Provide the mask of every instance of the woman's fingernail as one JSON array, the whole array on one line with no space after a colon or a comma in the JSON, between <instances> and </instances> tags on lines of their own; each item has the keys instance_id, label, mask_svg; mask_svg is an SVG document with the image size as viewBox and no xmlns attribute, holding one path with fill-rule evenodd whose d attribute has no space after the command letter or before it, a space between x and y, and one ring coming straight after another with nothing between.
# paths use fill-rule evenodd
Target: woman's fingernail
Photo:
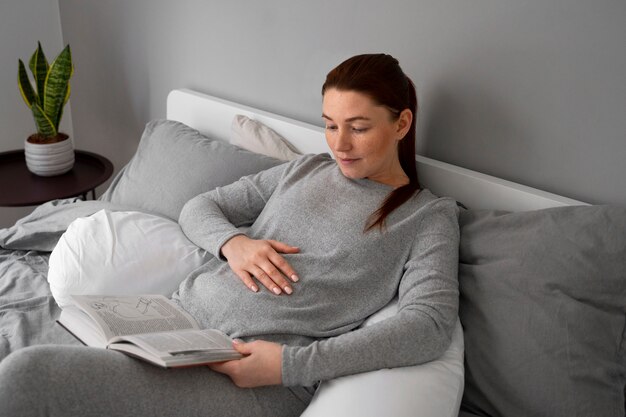
<instances>
[{"instance_id":1,"label":"woman's fingernail","mask_svg":"<svg viewBox=\"0 0 626 417\"><path fill-rule=\"evenodd\" d=\"M281 292L280 288L276 287L275 288L274 286L273 291L276 295L279 295Z\"/></svg>"},{"instance_id":2,"label":"woman's fingernail","mask_svg":"<svg viewBox=\"0 0 626 417\"><path fill-rule=\"evenodd\" d=\"M253 285L250 286L250 289L254 292L258 292L258 288L257 286L253 284Z\"/></svg>"},{"instance_id":3,"label":"woman's fingernail","mask_svg":"<svg viewBox=\"0 0 626 417\"><path fill-rule=\"evenodd\" d=\"M294 275L291 275L291 278L293 282L298 282L299 278L296 274L292 274Z\"/></svg>"},{"instance_id":4,"label":"woman's fingernail","mask_svg":"<svg viewBox=\"0 0 626 417\"><path fill-rule=\"evenodd\" d=\"M238 344L244 343L243 342L243 340L239 339L235 339L234 338L233 343Z\"/></svg>"},{"instance_id":5,"label":"woman's fingernail","mask_svg":"<svg viewBox=\"0 0 626 417\"><path fill-rule=\"evenodd\" d=\"M287 286L285 286L284 289L285 292L290 295L293 292L291 288Z\"/></svg>"}]
</instances>

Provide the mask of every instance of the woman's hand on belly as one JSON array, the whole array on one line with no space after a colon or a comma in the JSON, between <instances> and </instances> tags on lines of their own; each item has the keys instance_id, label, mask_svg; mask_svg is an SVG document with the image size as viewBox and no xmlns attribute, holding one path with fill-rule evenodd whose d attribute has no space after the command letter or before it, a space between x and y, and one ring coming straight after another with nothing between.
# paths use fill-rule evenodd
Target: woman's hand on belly
<instances>
[{"instance_id":1,"label":"woman's hand on belly","mask_svg":"<svg viewBox=\"0 0 626 417\"><path fill-rule=\"evenodd\" d=\"M294 291L286 277L295 282L299 279L293 269L280 253L298 253L299 249L281 242L273 240L255 240L243 235L237 235L230 239L222 246L221 251L233 272L243 281L245 285L256 293L258 288L253 279L255 278L276 295L283 293L290 294Z\"/></svg>"},{"instance_id":2,"label":"woman's hand on belly","mask_svg":"<svg viewBox=\"0 0 626 417\"><path fill-rule=\"evenodd\" d=\"M258 340L248 343L244 343L236 340L233 346L238 351L245 356L241 359L235 360L208 365L212 370L229 376L236 386L243 388L249 388L270 385L278 385L282 383L282 346L276 343Z\"/></svg>"}]
</instances>

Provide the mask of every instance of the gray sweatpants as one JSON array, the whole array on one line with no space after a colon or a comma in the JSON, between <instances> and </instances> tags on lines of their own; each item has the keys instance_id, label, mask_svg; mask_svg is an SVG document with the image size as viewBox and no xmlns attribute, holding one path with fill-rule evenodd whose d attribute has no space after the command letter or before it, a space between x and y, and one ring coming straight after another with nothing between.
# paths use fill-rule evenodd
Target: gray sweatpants
<instances>
[{"instance_id":1,"label":"gray sweatpants","mask_svg":"<svg viewBox=\"0 0 626 417\"><path fill-rule=\"evenodd\" d=\"M303 388L290 388L279 386L245 389L236 387L229 378L204 367L180 369L162 369L113 351L81 347L48 345L25 348L13 353L0 362L0 416L82 416L182 416L186 417L201 416L299 416L311 400L311 393Z\"/></svg>"}]
</instances>

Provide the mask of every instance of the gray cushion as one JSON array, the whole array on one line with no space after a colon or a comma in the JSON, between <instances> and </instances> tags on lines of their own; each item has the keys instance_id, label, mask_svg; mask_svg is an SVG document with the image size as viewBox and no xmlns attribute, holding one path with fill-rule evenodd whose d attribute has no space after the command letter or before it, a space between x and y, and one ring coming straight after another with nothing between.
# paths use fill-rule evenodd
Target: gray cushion
<instances>
[{"instance_id":1,"label":"gray cushion","mask_svg":"<svg viewBox=\"0 0 626 417\"><path fill-rule=\"evenodd\" d=\"M460 214L461 235L459 279L461 295L460 316L465 332L466 380L463 409L479 415L502 416L612 416L624 416L624 392L626 384L626 359L624 334L626 322L626 208L603 206L577 206L516 213L485 211L465 211Z\"/></svg>"},{"instance_id":2,"label":"gray cushion","mask_svg":"<svg viewBox=\"0 0 626 417\"><path fill-rule=\"evenodd\" d=\"M247 151L230 144L208 138L197 131L181 123L167 120L156 120L147 124L136 153L131 160L118 174L107 191L101 196L100 200L116 203L167 216L172 219L177 220L183 205L191 198L199 194L233 182L246 175L253 174L281 163L279 160Z\"/></svg>"}]
</instances>

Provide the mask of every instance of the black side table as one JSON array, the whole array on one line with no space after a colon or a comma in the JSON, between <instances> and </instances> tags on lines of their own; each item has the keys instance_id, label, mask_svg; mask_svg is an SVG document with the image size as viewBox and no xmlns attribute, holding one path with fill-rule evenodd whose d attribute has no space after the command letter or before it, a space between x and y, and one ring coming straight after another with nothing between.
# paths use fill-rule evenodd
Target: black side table
<instances>
[{"instance_id":1,"label":"black side table","mask_svg":"<svg viewBox=\"0 0 626 417\"><path fill-rule=\"evenodd\" d=\"M81 196L86 200L89 190L95 200L95 188L109 179L113 172L113 164L106 158L100 155L85 151L75 150L75 164L69 172L58 176L46 177L37 176L29 171L27 167L23 149L0 153L0 206L25 206L38 205L51 200Z\"/></svg>"}]
</instances>

